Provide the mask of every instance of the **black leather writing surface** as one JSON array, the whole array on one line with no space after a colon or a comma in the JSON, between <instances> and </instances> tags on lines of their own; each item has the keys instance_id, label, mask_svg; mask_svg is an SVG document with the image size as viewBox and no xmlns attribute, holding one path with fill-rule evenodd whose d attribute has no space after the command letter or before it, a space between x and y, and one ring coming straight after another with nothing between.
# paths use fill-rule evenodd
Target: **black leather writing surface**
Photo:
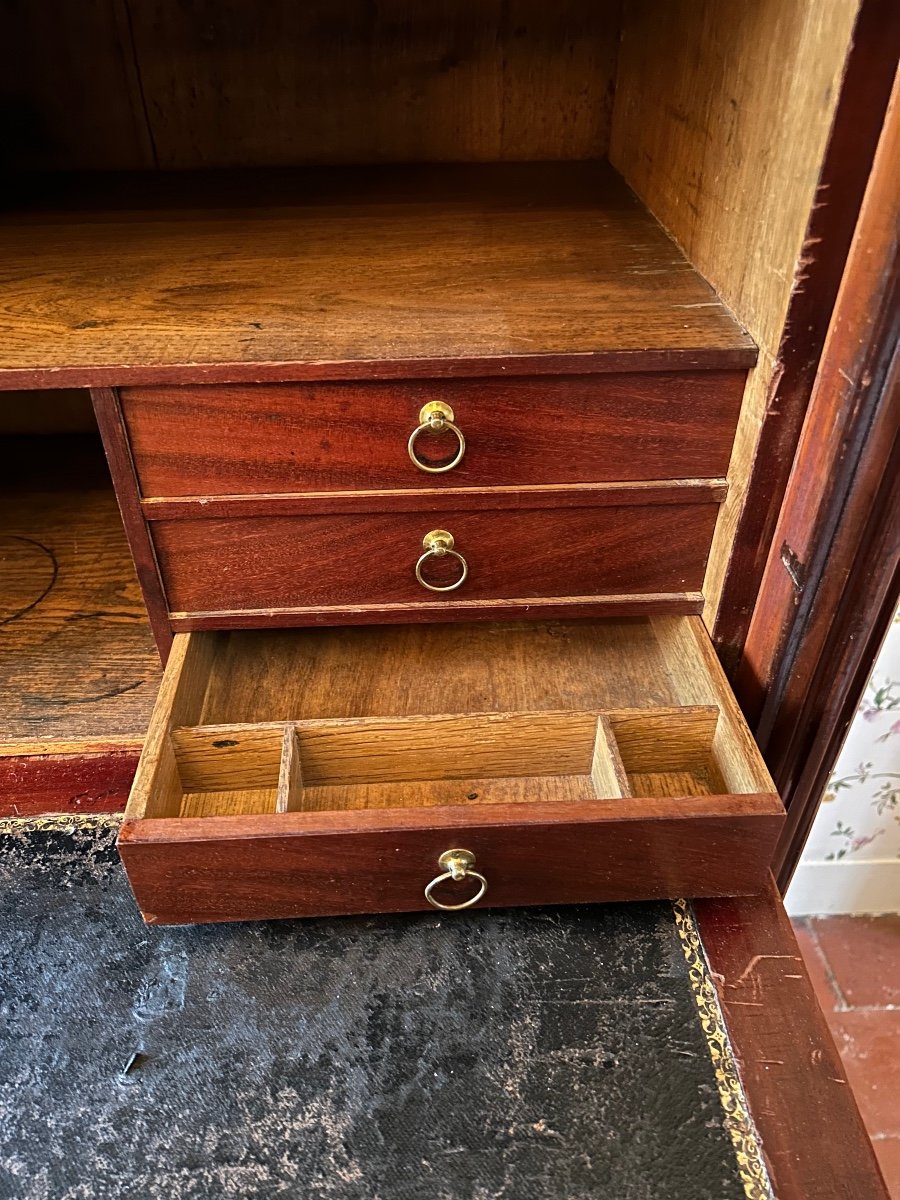
<instances>
[{"instance_id":1,"label":"black leather writing surface","mask_svg":"<svg viewBox=\"0 0 900 1200\"><path fill-rule=\"evenodd\" d=\"M142 926L114 850L114 825L62 828L58 822L7 833L0 856L0 966L5 990L4 1047L0 1065L0 1196L17 1198L296 1197L313 1200L740 1200L744 1195L670 906L652 904L156 929Z\"/></svg>"}]
</instances>

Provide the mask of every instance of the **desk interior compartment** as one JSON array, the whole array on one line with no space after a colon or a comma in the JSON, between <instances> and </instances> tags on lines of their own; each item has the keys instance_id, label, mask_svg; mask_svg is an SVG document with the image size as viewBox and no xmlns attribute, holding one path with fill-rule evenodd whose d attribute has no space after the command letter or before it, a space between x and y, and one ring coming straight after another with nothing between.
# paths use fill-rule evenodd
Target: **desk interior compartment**
<instances>
[{"instance_id":1,"label":"desk interior compartment","mask_svg":"<svg viewBox=\"0 0 900 1200\"><path fill-rule=\"evenodd\" d=\"M761 887L784 812L698 619L665 617L599 621L198 633L177 636L119 840L123 858L145 917L161 923L426 908L423 892L444 850L469 847L490 883L482 904L529 904L753 892Z\"/></svg>"}]
</instances>

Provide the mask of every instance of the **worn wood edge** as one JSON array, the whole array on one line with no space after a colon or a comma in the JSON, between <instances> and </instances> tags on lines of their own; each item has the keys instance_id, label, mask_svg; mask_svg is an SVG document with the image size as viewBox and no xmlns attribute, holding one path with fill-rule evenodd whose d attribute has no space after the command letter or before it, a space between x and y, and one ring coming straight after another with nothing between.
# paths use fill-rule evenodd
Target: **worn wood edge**
<instances>
[{"instance_id":1,"label":"worn wood edge","mask_svg":"<svg viewBox=\"0 0 900 1200\"><path fill-rule=\"evenodd\" d=\"M131 363L82 367L0 369L0 390L56 389L65 387L103 389L129 385L218 383L251 383L388 379L459 378L482 376L654 372L677 370L745 370L755 365L759 350L748 333L735 329L735 340L744 343L728 349L703 348L672 350L599 351L585 354L547 354L440 359L208 363L147 364Z\"/></svg>"},{"instance_id":2,"label":"worn wood edge","mask_svg":"<svg viewBox=\"0 0 900 1200\"><path fill-rule=\"evenodd\" d=\"M587 826L600 822L627 825L666 821L681 823L706 820L719 820L757 829L760 835L753 845L773 844L781 828L783 811L777 796L772 794L599 799L595 802L543 802L538 804L458 805L420 809L338 810L327 812L288 812L283 814L205 817L198 818L158 817L139 818L127 812L120 834L120 842L134 844L163 844L175 842L213 842L353 833L390 833L421 830L450 831L463 824L469 827L529 827L570 825Z\"/></svg>"},{"instance_id":3,"label":"worn wood edge","mask_svg":"<svg viewBox=\"0 0 900 1200\"><path fill-rule=\"evenodd\" d=\"M127 539L143 594L153 635L164 664L171 648L172 636L167 617L167 604L156 554L140 505L140 489L118 395L110 388L95 388L90 394Z\"/></svg>"},{"instance_id":4,"label":"worn wood edge","mask_svg":"<svg viewBox=\"0 0 900 1200\"><path fill-rule=\"evenodd\" d=\"M756 1127L775 1195L781 1200L889 1200L887 1189L837 1050L818 1002L797 942L771 875L762 894L746 898L698 899L693 902L694 917L731 1040L740 1080ZM772 970L776 977L767 985L760 973ZM839 1131L840 1136L823 1136L823 1131Z\"/></svg>"},{"instance_id":5,"label":"worn wood edge","mask_svg":"<svg viewBox=\"0 0 900 1200\"><path fill-rule=\"evenodd\" d=\"M140 742L132 746L108 747L87 752L17 755L0 758L0 818L33 818L55 813L78 814L119 813L124 809L140 755Z\"/></svg>"},{"instance_id":6,"label":"worn wood edge","mask_svg":"<svg viewBox=\"0 0 900 1200\"><path fill-rule=\"evenodd\" d=\"M457 509L485 507L495 509L721 503L727 493L727 481L722 478L569 484L480 487L414 488L328 492L146 497L139 503L147 521L223 517L284 516L312 513L363 513L383 511L430 511L442 509L451 503Z\"/></svg>"},{"instance_id":7,"label":"worn wood edge","mask_svg":"<svg viewBox=\"0 0 900 1200\"><path fill-rule=\"evenodd\" d=\"M632 795L626 771L609 718L601 713L596 719L595 734L590 771L591 780L596 796L606 798L626 798Z\"/></svg>"},{"instance_id":8,"label":"worn wood edge","mask_svg":"<svg viewBox=\"0 0 900 1200\"><path fill-rule=\"evenodd\" d=\"M232 610L169 613L171 626L175 632L213 630L291 627L300 624L338 624L399 623L416 620L421 614L427 619L444 622L468 619L487 612L494 618L527 616L536 612L542 617L638 616L657 613L693 616L701 611L704 600L700 592L609 596L526 598L515 600L444 601L397 604Z\"/></svg>"},{"instance_id":9,"label":"worn wood edge","mask_svg":"<svg viewBox=\"0 0 900 1200\"><path fill-rule=\"evenodd\" d=\"M302 759L296 728L286 724L283 732L281 754L279 766L275 808L276 815L300 809L302 802L303 776L302 771Z\"/></svg>"},{"instance_id":10,"label":"worn wood edge","mask_svg":"<svg viewBox=\"0 0 900 1200\"><path fill-rule=\"evenodd\" d=\"M132 734L102 735L71 740L62 740L44 739L32 741L11 741L0 744L0 764L5 759L26 759L52 756L62 758L76 758L81 756L132 751L141 749L147 731L143 729Z\"/></svg>"}]
</instances>

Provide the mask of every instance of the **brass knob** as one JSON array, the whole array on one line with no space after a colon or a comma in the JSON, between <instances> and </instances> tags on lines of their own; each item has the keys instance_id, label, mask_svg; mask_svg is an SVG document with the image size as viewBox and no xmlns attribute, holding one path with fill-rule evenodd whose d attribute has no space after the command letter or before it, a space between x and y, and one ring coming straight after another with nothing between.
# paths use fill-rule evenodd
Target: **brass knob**
<instances>
[{"instance_id":1,"label":"brass knob","mask_svg":"<svg viewBox=\"0 0 900 1200\"><path fill-rule=\"evenodd\" d=\"M418 469L428 473L443 473L451 470L459 464L464 456L466 445L464 435L454 422L454 412L450 406L440 401L432 401L423 406L419 413L419 425L410 436L408 442L408 451L410 459ZM432 436L440 434L448 430L455 435L458 441L458 448L452 459L445 463L432 465L419 458L416 452L416 442L422 434Z\"/></svg>"},{"instance_id":2,"label":"brass knob","mask_svg":"<svg viewBox=\"0 0 900 1200\"><path fill-rule=\"evenodd\" d=\"M459 588L468 576L468 565L464 557L454 549L455 540L447 530L436 529L426 534L422 542L424 552L419 558L415 567L416 578L423 587L434 592L448 592ZM450 585L436 586L426 581L422 574L423 565L432 557L441 558L448 555L454 557L459 563L462 569L460 577Z\"/></svg>"},{"instance_id":3,"label":"brass knob","mask_svg":"<svg viewBox=\"0 0 900 1200\"><path fill-rule=\"evenodd\" d=\"M465 849L458 848L449 850L441 854L438 860L439 867L444 868L443 872L430 881L424 890L425 899L435 908L446 911L456 911L468 908L475 904L485 895L488 885L485 877L473 869L476 859L474 853ZM440 884L446 881L459 882L471 879L479 881L480 886L475 894L462 902L453 904L444 903L434 897L433 890Z\"/></svg>"}]
</instances>

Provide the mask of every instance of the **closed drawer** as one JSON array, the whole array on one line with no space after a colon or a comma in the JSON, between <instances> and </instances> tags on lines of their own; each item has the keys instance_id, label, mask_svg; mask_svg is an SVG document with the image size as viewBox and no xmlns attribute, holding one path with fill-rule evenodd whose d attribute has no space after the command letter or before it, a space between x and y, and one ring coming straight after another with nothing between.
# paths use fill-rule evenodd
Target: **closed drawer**
<instances>
[{"instance_id":1,"label":"closed drawer","mask_svg":"<svg viewBox=\"0 0 900 1200\"><path fill-rule=\"evenodd\" d=\"M658 596L679 602L689 593L698 600L717 508L716 502L514 510L394 511L379 513L154 520L152 531L170 610L173 614L320 610L433 604L439 611L455 604L551 598ZM444 529L453 537L452 554L426 553L428 534Z\"/></svg>"},{"instance_id":2,"label":"closed drawer","mask_svg":"<svg viewBox=\"0 0 900 1200\"><path fill-rule=\"evenodd\" d=\"M461 486L523 485L718 477L726 474L745 378L742 370L504 379L127 388L121 391L122 407L142 493L146 497L250 494ZM411 462L407 442L419 424L422 407L435 400L449 406L466 445L459 464L440 474L424 472ZM461 446L455 434L445 429L441 434L421 434L413 451L427 466L451 462Z\"/></svg>"},{"instance_id":3,"label":"closed drawer","mask_svg":"<svg viewBox=\"0 0 900 1200\"><path fill-rule=\"evenodd\" d=\"M435 628L408 626L311 631L183 634L175 641L121 831L120 851L146 921L167 923L423 909L435 905L516 905L748 893L763 887L784 812L698 618L666 617L597 622L489 624Z\"/></svg>"}]
</instances>

